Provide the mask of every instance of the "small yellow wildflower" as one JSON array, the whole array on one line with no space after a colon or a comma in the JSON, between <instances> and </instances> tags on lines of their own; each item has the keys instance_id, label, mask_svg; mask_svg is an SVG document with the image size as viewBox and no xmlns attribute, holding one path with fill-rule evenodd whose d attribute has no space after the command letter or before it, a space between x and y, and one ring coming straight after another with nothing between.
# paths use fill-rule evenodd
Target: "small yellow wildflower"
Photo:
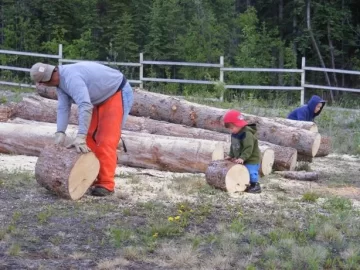
<instances>
[{"instance_id":1,"label":"small yellow wildflower","mask_svg":"<svg viewBox=\"0 0 360 270\"><path fill-rule=\"evenodd\" d=\"M172 222L173 220L174 222L174 218L172 217L168 217L168 221Z\"/></svg>"},{"instance_id":2,"label":"small yellow wildflower","mask_svg":"<svg viewBox=\"0 0 360 270\"><path fill-rule=\"evenodd\" d=\"M243 213L242 212L238 212L238 216L243 216Z\"/></svg>"},{"instance_id":3,"label":"small yellow wildflower","mask_svg":"<svg viewBox=\"0 0 360 270\"><path fill-rule=\"evenodd\" d=\"M184 212L182 210L178 210L178 213L182 214Z\"/></svg>"},{"instance_id":4,"label":"small yellow wildflower","mask_svg":"<svg viewBox=\"0 0 360 270\"><path fill-rule=\"evenodd\" d=\"M194 212L191 208L189 212L192 212L190 213Z\"/></svg>"},{"instance_id":5,"label":"small yellow wildflower","mask_svg":"<svg viewBox=\"0 0 360 270\"><path fill-rule=\"evenodd\" d=\"M159 237L158 236L158 233L156 233L152 236L155 238Z\"/></svg>"},{"instance_id":6,"label":"small yellow wildflower","mask_svg":"<svg viewBox=\"0 0 360 270\"><path fill-rule=\"evenodd\" d=\"M175 219L175 220L179 220L180 218L180 216L176 216Z\"/></svg>"},{"instance_id":7,"label":"small yellow wildflower","mask_svg":"<svg viewBox=\"0 0 360 270\"><path fill-rule=\"evenodd\" d=\"M186 207L183 205L181 205L180 208L184 209Z\"/></svg>"}]
</instances>

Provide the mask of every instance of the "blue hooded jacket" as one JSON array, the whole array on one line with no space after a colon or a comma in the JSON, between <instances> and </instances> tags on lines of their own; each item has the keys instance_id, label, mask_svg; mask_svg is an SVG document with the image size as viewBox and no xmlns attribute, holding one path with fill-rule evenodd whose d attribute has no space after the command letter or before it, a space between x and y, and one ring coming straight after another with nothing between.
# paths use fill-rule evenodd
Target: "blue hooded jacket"
<instances>
[{"instance_id":1,"label":"blue hooded jacket","mask_svg":"<svg viewBox=\"0 0 360 270\"><path fill-rule=\"evenodd\" d=\"M289 119L303 121L314 121L314 118L320 114L325 105L326 101L316 95L313 95L307 104L302 106L302 107L297 108L290 113L287 118ZM316 114L314 111L318 103L322 103L322 106L320 110Z\"/></svg>"}]
</instances>

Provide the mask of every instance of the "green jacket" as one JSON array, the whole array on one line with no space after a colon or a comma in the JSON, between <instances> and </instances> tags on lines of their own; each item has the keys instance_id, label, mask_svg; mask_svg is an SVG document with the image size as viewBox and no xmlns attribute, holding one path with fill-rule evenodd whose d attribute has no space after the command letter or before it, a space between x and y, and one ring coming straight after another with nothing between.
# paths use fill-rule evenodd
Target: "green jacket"
<instances>
[{"instance_id":1,"label":"green jacket","mask_svg":"<svg viewBox=\"0 0 360 270\"><path fill-rule=\"evenodd\" d=\"M243 128L236 134L231 134L231 144L229 156L236 159L240 158L244 160L244 163L249 164L259 164L261 160L261 153L258 145L258 141L255 135L256 133L256 124L251 124L253 125L248 125Z\"/></svg>"}]
</instances>

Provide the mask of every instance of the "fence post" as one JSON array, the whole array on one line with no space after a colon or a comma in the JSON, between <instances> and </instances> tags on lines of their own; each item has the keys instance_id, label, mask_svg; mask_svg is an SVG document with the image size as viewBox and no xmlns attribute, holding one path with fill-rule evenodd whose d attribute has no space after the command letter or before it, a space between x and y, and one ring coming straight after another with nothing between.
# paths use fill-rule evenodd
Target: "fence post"
<instances>
[{"instance_id":1,"label":"fence post","mask_svg":"<svg viewBox=\"0 0 360 270\"><path fill-rule=\"evenodd\" d=\"M305 88L305 57L302 57L302 61L301 70L302 70L301 77L301 105L304 105Z\"/></svg>"},{"instance_id":2,"label":"fence post","mask_svg":"<svg viewBox=\"0 0 360 270\"><path fill-rule=\"evenodd\" d=\"M139 78L140 76L139 80L141 81L140 86L141 89L143 89L143 74L144 76L143 71L144 71L143 68L143 53L140 53L140 63Z\"/></svg>"},{"instance_id":3,"label":"fence post","mask_svg":"<svg viewBox=\"0 0 360 270\"><path fill-rule=\"evenodd\" d=\"M222 56L220 56L220 74L219 79L220 83L223 83L224 81L224 71L222 69L224 66L224 57ZM221 94L220 101L222 102L224 99L224 90Z\"/></svg>"},{"instance_id":4,"label":"fence post","mask_svg":"<svg viewBox=\"0 0 360 270\"><path fill-rule=\"evenodd\" d=\"M62 64L63 54L63 45L61 44L59 44L58 51L58 52L59 57L58 62L60 66Z\"/></svg>"}]
</instances>

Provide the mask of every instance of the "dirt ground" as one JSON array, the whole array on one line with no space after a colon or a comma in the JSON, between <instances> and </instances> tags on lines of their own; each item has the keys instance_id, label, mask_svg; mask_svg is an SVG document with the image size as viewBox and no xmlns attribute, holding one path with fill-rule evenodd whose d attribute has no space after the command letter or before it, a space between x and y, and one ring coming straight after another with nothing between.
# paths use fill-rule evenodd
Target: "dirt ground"
<instances>
[{"instance_id":1,"label":"dirt ground","mask_svg":"<svg viewBox=\"0 0 360 270\"><path fill-rule=\"evenodd\" d=\"M203 174L184 174L124 167L117 168L116 189L115 195L107 198L96 198L86 195L80 200L75 202L62 200L36 184L34 170L37 158L25 156L0 155L0 225L0 269L268 269L319 269L306 267L308 262L299 262L297 258L279 260L280 256L268 257L269 249L280 249L272 238L281 227L290 232L294 230L304 231L304 226L311 226L310 221L322 223L321 218L313 215L314 211L326 217L332 217L333 213L322 206L329 196L346 199L356 213L357 223L360 206L360 157L345 155L333 155L323 158L316 158L310 167L320 173L320 180L316 182L307 182L288 180L271 175L261 180L263 192L257 195L241 194L230 196L224 192L214 190L207 185ZM347 233L341 232L342 238L351 237L358 244L360 235L355 229ZM304 203L305 194L317 194L314 203ZM339 199L334 207L347 208L346 204ZM342 246L343 252L350 252L350 246ZM313 260L320 265L322 256ZM339 251L341 263L347 263ZM299 243L299 247L293 246L290 250L304 248ZM324 256L332 257L330 250ZM253 241L257 242L256 248L252 246ZM316 240L308 238L308 243ZM323 238L315 238L318 243ZM328 249L328 242L323 245ZM231 250L233 244L235 250Z\"/></svg>"}]
</instances>

